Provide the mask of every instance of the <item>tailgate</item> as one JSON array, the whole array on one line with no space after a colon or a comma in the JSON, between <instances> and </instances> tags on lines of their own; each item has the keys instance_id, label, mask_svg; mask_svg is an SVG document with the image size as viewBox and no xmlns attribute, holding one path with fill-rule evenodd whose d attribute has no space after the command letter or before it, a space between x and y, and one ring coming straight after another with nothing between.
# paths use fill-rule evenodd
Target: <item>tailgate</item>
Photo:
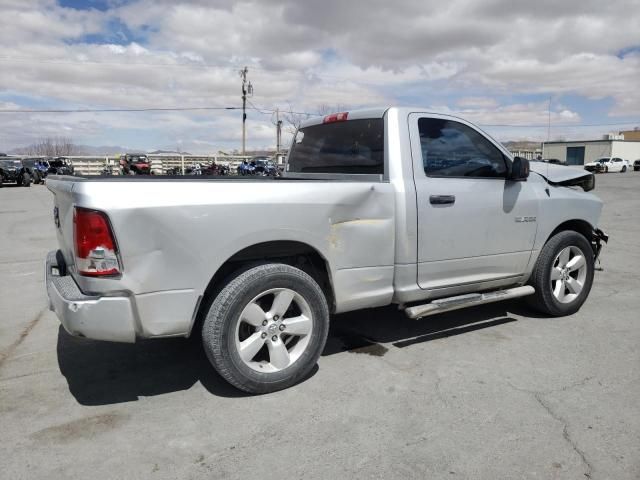
<instances>
[{"instance_id":1,"label":"tailgate","mask_svg":"<svg viewBox=\"0 0 640 480\"><path fill-rule=\"evenodd\" d=\"M54 199L53 220L55 224L58 243L67 265L74 265L74 248L73 227L74 211L73 190L76 182L71 178L62 177L58 178L49 177L46 182L47 188L54 194Z\"/></svg>"}]
</instances>

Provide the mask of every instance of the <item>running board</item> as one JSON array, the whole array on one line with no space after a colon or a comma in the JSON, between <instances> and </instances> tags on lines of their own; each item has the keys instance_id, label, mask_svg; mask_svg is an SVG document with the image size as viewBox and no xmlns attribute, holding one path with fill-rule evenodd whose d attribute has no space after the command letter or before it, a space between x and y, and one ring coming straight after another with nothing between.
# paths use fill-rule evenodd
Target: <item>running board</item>
<instances>
[{"instance_id":1,"label":"running board","mask_svg":"<svg viewBox=\"0 0 640 480\"><path fill-rule=\"evenodd\" d=\"M409 318L416 319L436 314L459 309L511 299L526 296L535 293L535 289L531 286L521 286L513 288L485 293L475 293L439 299L426 304L409 307L405 309L405 313Z\"/></svg>"}]
</instances>

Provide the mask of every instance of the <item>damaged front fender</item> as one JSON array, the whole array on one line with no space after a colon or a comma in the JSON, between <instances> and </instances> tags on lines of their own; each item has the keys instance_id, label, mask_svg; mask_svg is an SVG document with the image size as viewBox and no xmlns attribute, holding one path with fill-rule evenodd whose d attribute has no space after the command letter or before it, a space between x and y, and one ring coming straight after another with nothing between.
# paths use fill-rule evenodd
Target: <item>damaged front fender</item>
<instances>
[{"instance_id":1,"label":"damaged front fender","mask_svg":"<svg viewBox=\"0 0 640 480\"><path fill-rule=\"evenodd\" d=\"M577 167L552 164L536 162L531 162L530 166L531 170L543 177L550 185L557 186L563 186L568 187L577 186L581 188L586 192L593 190L595 187L595 175L592 173Z\"/></svg>"}]
</instances>

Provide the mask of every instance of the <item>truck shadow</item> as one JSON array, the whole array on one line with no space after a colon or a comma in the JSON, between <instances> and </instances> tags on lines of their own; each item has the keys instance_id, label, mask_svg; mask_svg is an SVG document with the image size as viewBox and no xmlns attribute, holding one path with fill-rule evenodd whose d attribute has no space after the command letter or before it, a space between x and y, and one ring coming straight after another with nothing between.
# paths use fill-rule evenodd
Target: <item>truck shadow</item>
<instances>
[{"instance_id":1,"label":"truck shadow","mask_svg":"<svg viewBox=\"0 0 640 480\"><path fill-rule=\"evenodd\" d=\"M174 338L147 340L132 344L105 342L73 337L60 326L58 334L57 349L58 364L61 372L66 378L70 392L81 405L101 405L135 401L142 397L159 395L189 389L198 381L212 394L224 397L241 397L246 395L230 385L218 375L209 362L197 339Z\"/></svg>"},{"instance_id":2,"label":"truck shadow","mask_svg":"<svg viewBox=\"0 0 640 480\"><path fill-rule=\"evenodd\" d=\"M388 349L381 344L390 344L394 347L404 348L412 345L492 327L516 321L508 312L513 312L520 315L535 316L534 312L527 311L518 300L509 302L502 302L449 312L417 320L409 319L404 313L393 306L347 313L333 316L329 336L323 355L327 356L346 351L369 354L379 356L384 354Z\"/></svg>"},{"instance_id":3,"label":"truck shadow","mask_svg":"<svg viewBox=\"0 0 640 480\"><path fill-rule=\"evenodd\" d=\"M142 397L159 395L189 389L198 381L213 395L225 397L243 397L248 395L231 386L216 373L206 357L198 339L157 339L128 344L95 341L71 336L60 326L57 343L57 354L60 371L66 378L70 392L80 404L93 406L135 401ZM393 307L372 309L333 316L328 340L322 356L332 355L347 351L382 356L387 350L384 344L399 348L516 321L506 310L531 316L530 312L522 310L518 303L504 302L447 313L421 320L412 320ZM312 376L319 370L317 366L308 377Z\"/></svg>"}]
</instances>

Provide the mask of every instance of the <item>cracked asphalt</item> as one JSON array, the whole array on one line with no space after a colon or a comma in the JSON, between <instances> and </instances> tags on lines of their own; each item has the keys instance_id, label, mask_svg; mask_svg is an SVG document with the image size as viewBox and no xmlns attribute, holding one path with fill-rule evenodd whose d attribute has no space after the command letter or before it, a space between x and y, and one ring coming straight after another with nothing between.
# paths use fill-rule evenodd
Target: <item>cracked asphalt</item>
<instances>
[{"instance_id":1,"label":"cracked asphalt","mask_svg":"<svg viewBox=\"0 0 640 480\"><path fill-rule=\"evenodd\" d=\"M640 479L640 239L640 173L598 175L596 192L606 202L601 225L611 236L589 300L577 315L558 319L540 318L516 301L458 311L418 321L409 320L392 307L334 316L328 345L312 377L292 389L258 397L245 396L224 383L209 366L196 342L182 339L148 341L132 345L103 343L69 337L47 307L42 270L46 251L56 248L50 193L42 186L0 189L0 466L1 478L96 479L122 478L193 479L301 478Z\"/></svg>"}]
</instances>

